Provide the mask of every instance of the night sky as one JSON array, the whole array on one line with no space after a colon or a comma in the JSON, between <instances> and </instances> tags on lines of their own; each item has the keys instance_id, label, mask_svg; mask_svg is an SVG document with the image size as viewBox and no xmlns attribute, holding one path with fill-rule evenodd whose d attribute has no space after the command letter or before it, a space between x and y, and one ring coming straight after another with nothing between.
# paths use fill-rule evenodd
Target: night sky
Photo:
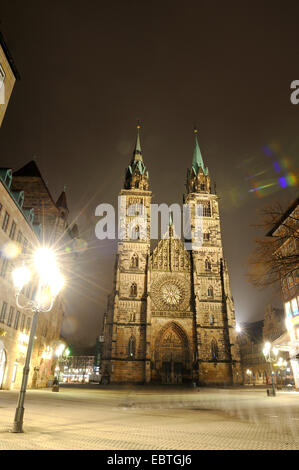
<instances>
[{"instance_id":1,"label":"night sky","mask_svg":"<svg viewBox=\"0 0 299 470\"><path fill-rule=\"evenodd\" d=\"M94 235L96 206L102 202L115 204L124 179L124 171L131 157L135 141L137 120L142 121L141 142L144 161L149 171L154 203L182 203L187 168L191 166L194 139L193 126L198 126L199 145L220 199L221 221L224 251L228 263L237 321L254 321L262 318L266 303L281 306L279 294L272 288L260 292L249 285L246 274L248 257L254 246L254 239L262 233L255 226L260 209L279 200L285 208L297 196L296 175L299 147L299 107L290 102L290 83L299 79L299 1L215 1L88 1L31 1L1 0L1 28L21 76L15 87L0 133L1 145L1 166L17 168L35 158L55 200L66 185L71 220L78 218L80 232L88 247L76 259L66 290L66 314L62 333L72 343L85 346L94 344L106 306L107 295L111 290L116 248L115 241L98 241Z\"/></svg>"}]
</instances>

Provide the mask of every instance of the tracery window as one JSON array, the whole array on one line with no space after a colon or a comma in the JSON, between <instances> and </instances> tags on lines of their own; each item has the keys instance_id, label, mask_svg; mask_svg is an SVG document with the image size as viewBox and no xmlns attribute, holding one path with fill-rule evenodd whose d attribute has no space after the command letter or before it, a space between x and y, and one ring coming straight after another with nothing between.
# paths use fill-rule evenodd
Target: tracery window
<instances>
[{"instance_id":1,"label":"tracery window","mask_svg":"<svg viewBox=\"0 0 299 470\"><path fill-rule=\"evenodd\" d=\"M135 357L136 345L136 341L134 336L132 335L129 340L128 347L128 352L129 358L133 358Z\"/></svg>"},{"instance_id":2,"label":"tracery window","mask_svg":"<svg viewBox=\"0 0 299 470\"><path fill-rule=\"evenodd\" d=\"M217 342L214 338L211 342L211 353L212 359L213 361L217 361L218 357L218 347Z\"/></svg>"}]
</instances>

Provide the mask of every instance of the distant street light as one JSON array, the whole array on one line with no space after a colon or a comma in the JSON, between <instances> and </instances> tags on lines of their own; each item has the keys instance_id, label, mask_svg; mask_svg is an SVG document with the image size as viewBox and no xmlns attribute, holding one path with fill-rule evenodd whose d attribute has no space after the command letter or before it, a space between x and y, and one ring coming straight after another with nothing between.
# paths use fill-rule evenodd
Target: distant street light
<instances>
[{"instance_id":1,"label":"distant street light","mask_svg":"<svg viewBox=\"0 0 299 470\"><path fill-rule=\"evenodd\" d=\"M272 387L272 395L275 396L276 396L276 392L275 390L273 373L272 368L272 363L275 362L278 354L278 352L277 348L273 347L271 350L271 344L268 342L266 342L264 346L263 353L267 362L269 362L270 366L271 379ZM271 357L271 352L274 354L275 358Z\"/></svg>"},{"instance_id":2,"label":"distant street light","mask_svg":"<svg viewBox=\"0 0 299 470\"><path fill-rule=\"evenodd\" d=\"M52 308L56 297L63 286L64 280L57 266L55 256L53 251L45 247L39 249L35 252L32 264L32 270L28 267L24 265L15 269L12 273L13 282L16 292L16 303L19 309L31 310L33 313L33 319L29 339L20 392L14 420L12 432L19 433L23 432L24 403L28 379L29 375L30 365L35 335L38 319L39 312L49 312ZM38 286L36 295L34 299L27 302L24 306L19 303L19 296L23 288L30 280L32 276L38 281Z\"/></svg>"},{"instance_id":3,"label":"distant street light","mask_svg":"<svg viewBox=\"0 0 299 470\"><path fill-rule=\"evenodd\" d=\"M55 369L58 373L58 384L60 380L60 365L61 363L64 364L67 362L68 357L70 354L70 350L67 346L66 348L66 344L61 342L58 345L55 352L55 356L57 357L58 365L59 366Z\"/></svg>"}]
</instances>

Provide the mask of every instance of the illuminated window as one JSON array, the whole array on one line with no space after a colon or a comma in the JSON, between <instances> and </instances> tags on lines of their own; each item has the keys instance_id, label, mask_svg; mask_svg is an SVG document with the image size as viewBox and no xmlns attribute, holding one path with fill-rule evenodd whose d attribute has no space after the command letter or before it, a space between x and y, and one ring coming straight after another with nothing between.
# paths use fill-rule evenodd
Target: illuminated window
<instances>
[{"instance_id":1,"label":"illuminated window","mask_svg":"<svg viewBox=\"0 0 299 470\"><path fill-rule=\"evenodd\" d=\"M285 305L286 316L292 316L291 307L290 301L289 303L288 301Z\"/></svg>"},{"instance_id":2,"label":"illuminated window","mask_svg":"<svg viewBox=\"0 0 299 470\"><path fill-rule=\"evenodd\" d=\"M298 315L299 312L298 311L297 299L295 298L291 300L291 304L292 310L293 315Z\"/></svg>"}]
</instances>

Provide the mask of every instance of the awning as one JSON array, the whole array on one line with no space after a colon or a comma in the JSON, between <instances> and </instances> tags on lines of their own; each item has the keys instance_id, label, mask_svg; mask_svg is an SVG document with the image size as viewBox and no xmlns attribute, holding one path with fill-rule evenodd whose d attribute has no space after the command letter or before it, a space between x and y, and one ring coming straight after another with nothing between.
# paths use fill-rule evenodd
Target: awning
<instances>
[{"instance_id":1,"label":"awning","mask_svg":"<svg viewBox=\"0 0 299 470\"><path fill-rule=\"evenodd\" d=\"M278 348L276 349L282 350L289 351L291 347L290 341L290 337L289 332L286 332L272 342L272 346Z\"/></svg>"}]
</instances>

